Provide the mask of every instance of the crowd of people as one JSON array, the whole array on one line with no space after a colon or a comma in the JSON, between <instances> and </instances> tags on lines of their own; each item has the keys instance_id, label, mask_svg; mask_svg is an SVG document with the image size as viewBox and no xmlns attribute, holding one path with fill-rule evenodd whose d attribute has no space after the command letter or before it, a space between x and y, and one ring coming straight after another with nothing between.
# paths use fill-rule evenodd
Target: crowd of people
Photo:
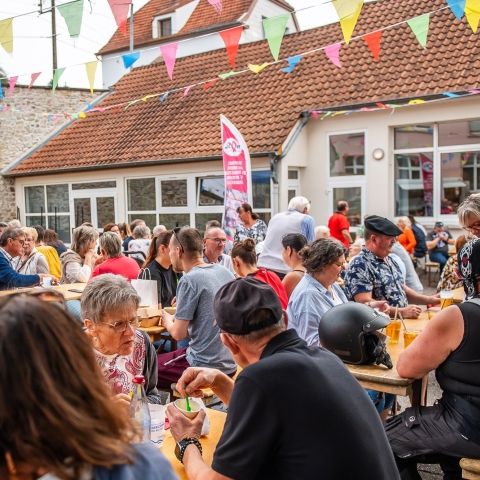
<instances>
[{"instance_id":1,"label":"crowd of people","mask_svg":"<svg viewBox=\"0 0 480 480\"><path fill-rule=\"evenodd\" d=\"M468 233L455 239L440 221L427 233L413 218L403 217L393 220L369 214L353 239L348 219L349 204L342 200L326 226L316 226L306 197L293 197L286 211L276 214L267 225L246 203L238 207L240 225L233 239L229 239L219 223L211 220L203 231L186 226L168 230L161 224L150 230L143 220L104 226L101 235L88 223L75 228L69 248L42 226L22 227L17 220L0 225L0 290L39 285L86 283L77 312L52 293L53 301L13 294L0 298L0 360L9 367L0 369L0 478L30 479L50 474L60 478L175 478L170 466L158 450L140 443L138 429L127 416L136 375L143 375L148 403L161 403L159 390L170 390L174 384L181 395L195 395L203 388L210 388L228 409L225 426L211 466L202 461L199 439L205 412L190 420L170 405L167 409L172 432L189 478L213 479L296 478L351 478L418 479L417 463L440 463L447 479L461 478L458 460L463 456L480 458L480 359L476 346L480 338L477 320L480 304L480 229L480 196L472 195L458 208L459 223ZM440 266L439 291L464 285L467 302L441 310L400 357L396 366L399 376L420 379L434 369L444 394L435 406L415 407L393 416L394 395L362 388L334 354L323 348L319 332L323 317L334 308L353 302L383 318L419 318L423 305L438 306L441 297L424 293L415 266L427 255ZM175 349L156 348L138 325L139 294L131 284L144 270L157 284L158 298L163 307L177 307L174 314L162 311L161 323L172 340L180 342ZM449 256L448 249L454 242L458 255ZM30 353L19 361L20 350ZM21 388L31 384L28 395Z\"/></svg>"}]
</instances>

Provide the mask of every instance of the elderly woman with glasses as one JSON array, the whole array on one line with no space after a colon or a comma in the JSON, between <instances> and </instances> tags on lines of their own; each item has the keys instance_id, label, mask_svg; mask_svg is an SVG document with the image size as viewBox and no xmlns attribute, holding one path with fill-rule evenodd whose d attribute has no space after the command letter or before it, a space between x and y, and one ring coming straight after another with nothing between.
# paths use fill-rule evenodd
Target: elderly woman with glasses
<instances>
[{"instance_id":1,"label":"elderly woman with glasses","mask_svg":"<svg viewBox=\"0 0 480 480\"><path fill-rule=\"evenodd\" d=\"M12 262L12 267L19 273L28 275L32 275L40 273L45 274L49 274L49 267L46 259L44 255L38 251L35 247L38 236L36 229L31 227L26 227L22 229L24 235L23 254L14 258Z\"/></svg>"},{"instance_id":2,"label":"elderly woman with glasses","mask_svg":"<svg viewBox=\"0 0 480 480\"><path fill-rule=\"evenodd\" d=\"M81 297L81 314L85 329L94 350L95 356L106 380L119 403L130 404L130 393L134 390L133 383L134 376L142 374L145 378L145 391L149 403L162 403L156 387L158 375L156 352L148 337L144 332L137 330L138 324L137 310L140 299L135 290L126 279L120 276L111 274L105 274L94 278L87 285Z\"/></svg>"}]
</instances>

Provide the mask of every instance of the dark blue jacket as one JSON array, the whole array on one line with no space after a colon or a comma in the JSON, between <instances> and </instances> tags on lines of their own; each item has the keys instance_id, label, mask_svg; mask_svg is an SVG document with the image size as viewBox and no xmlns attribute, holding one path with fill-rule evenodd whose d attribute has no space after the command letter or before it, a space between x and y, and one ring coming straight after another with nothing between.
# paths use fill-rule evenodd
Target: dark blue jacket
<instances>
[{"instance_id":1,"label":"dark blue jacket","mask_svg":"<svg viewBox=\"0 0 480 480\"><path fill-rule=\"evenodd\" d=\"M26 287L34 285L39 283L40 279L39 275L26 275L17 273L11 266L9 261L3 253L4 252L0 251L0 290L4 290L21 287Z\"/></svg>"}]
</instances>

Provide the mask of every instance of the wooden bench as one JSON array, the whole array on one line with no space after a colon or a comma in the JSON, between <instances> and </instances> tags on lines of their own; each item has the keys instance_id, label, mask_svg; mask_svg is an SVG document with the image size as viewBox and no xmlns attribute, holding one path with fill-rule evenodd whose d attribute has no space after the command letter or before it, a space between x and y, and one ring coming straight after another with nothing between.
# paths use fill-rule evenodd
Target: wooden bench
<instances>
[{"instance_id":1,"label":"wooden bench","mask_svg":"<svg viewBox=\"0 0 480 480\"><path fill-rule=\"evenodd\" d=\"M427 260L429 261L425 261L425 271L427 275L427 282L430 287L432 283L432 276L436 285L436 281L437 283L440 272L440 265L438 262L434 262Z\"/></svg>"},{"instance_id":2,"label":"wooden bench","mask_svg":"<svg viewBox=\"0 0 480 480\"><path fill-rule=\"evenodd\" d=\"M470 480L480 480L480 459L461 458L460 465L462 469L462 478Z\"/></svg>"}]
</instances>

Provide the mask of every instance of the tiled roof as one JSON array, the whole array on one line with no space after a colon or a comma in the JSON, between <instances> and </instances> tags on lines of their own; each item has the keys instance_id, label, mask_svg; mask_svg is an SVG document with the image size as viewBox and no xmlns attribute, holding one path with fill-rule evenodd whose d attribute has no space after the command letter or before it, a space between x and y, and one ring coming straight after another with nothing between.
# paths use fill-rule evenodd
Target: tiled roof
<instances>
[{"instance_id":1,"label":"tiled roof","mask_svg":"<svg viewBox=\"0 0 480 480\"><path fill-rule=\"evenodd\" d=\"M255 0L224 0L222 12L219 14L214 9L206 0L200 0L198 4L181 30L172 36L152 39L152 21L155 16L171 13L177 8L190 2L192 0L151 0L135 14L134 17L134 45L137 47L147 44L163 43L193 32L218 27L220 30L224 25L228 25L238 21L241 16L248 11L250 7ZM128 49L129 45L130 26L128 21L126 35L117 30L107 43L98 53L104 54L124 49Z\"/></svg>"},{"instance_id":2,"label":"tiled roof","mask_svg":"<svg viewBox=\"0 0 480 480\"><path fill-rule=\"evenodd\" d=\"M458 21L448 8L431 15L429 39L426 50L421 47L406 23L384 31L380 61L375 61L363 40L353 40L341 50L342 69L333 66L322 51L304 57L291 75L279 72L279 65L271 66L258 75L249 72L220 82L206 92L200 87L194 87L184 99L181 91L171 94L164 103L154 99L123 109L90 115L85 119L74 123L15 167L11 173L18 175L76 169L109 168L114 166L157 163L175 160L219 158L221 154L220 141L219 115L224 114L234 122L244 136L252 155L276 151L283 143L302 112L311 109L414 97L452 91L462 91L479 86L480 60L478 35L474 35L465 20ZM163 63L138 68L122 78L115 86L115 92L104 100L103 105L110 105L211 78L230 69L225 51L218 50L177 60L173 83L168 79ZM445 0L384 0L365 5L354 34L361 35L445 6ZM331 25L289 35L282 41L281 58L334 43L342 38L339 24ZM266 40L240 46L237 65L259 64L271 58Z\"/></svg>"}]
</instances>

